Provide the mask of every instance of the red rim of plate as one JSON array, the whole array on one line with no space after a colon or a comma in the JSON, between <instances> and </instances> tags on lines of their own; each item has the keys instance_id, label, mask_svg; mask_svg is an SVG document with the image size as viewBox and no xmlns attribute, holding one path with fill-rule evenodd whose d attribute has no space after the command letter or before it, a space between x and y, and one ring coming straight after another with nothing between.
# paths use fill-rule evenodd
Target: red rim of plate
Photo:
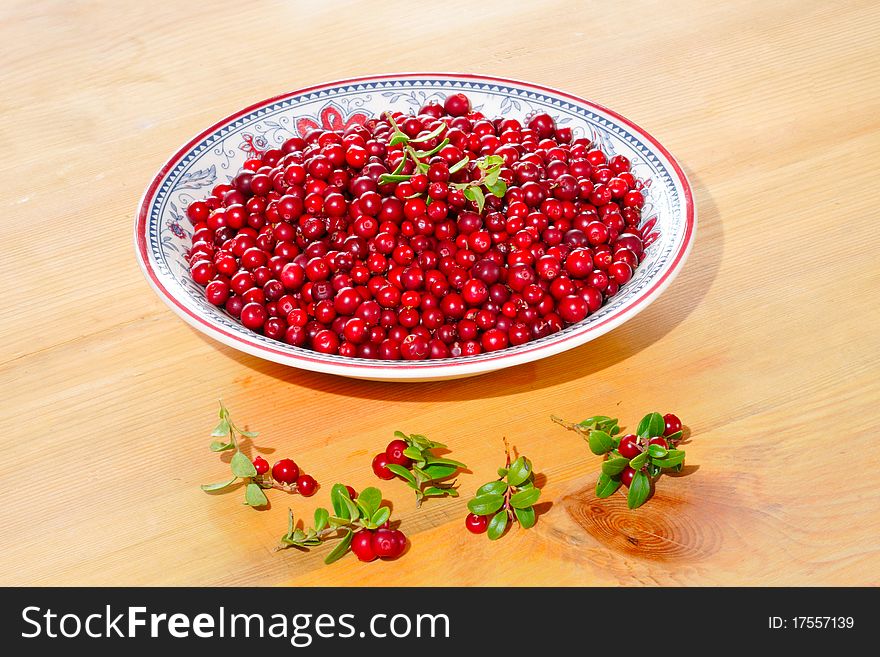
<instances>
[{"instance_id":1,"label":"red rim of plate","mask_svg":"<svg viewBox=\"0 0 880 657\"><path fill-rule=\"evenodd\" d=\"M610 323L634 316L646 306L646 302L661 291L677 274L691 246L695 224L695 210L689 181L675 158L653 137L637 125L619 114L601 105L553 88L513 79L469 74L441 73L401 73L350 78L307 87L260 101L220 120L191 139L166 162L154 177L141 199L135 225L135 240L139 264L153 286L176 312L195 325L202 325L209 334L219 334L257 352L275 355L271 360L293 365L297 360L335 368L351 368L353 375L358 369L366 377L407 370L420 372L429 378L434 369L445 369L479 364L478 373L495 369L491 364L508 359L530 356L521 362L534 361L542 351L562 352L567 348L559 346L574 341L581 345L587 336L599 337L612 327L605 328ZM608 115L636 132L668 160L682 187L686 206L685 229L681 244L665 271L638 296L625 306L594 324L557 341L531 346L527 342L515 351L500 350L495 357L482 354L483 358L475 362L466 357L439 361L385 361L353 358L342 362L330 361L304 354L295 354L255 342L213 324L184 305L163 284L150 264L147 248L145 227L155 192L168 172L199 143L223 126L268 105L322 89L379 80L408 78L447 78L516 85L565 98Z\"/></svg>"}]
</instances>

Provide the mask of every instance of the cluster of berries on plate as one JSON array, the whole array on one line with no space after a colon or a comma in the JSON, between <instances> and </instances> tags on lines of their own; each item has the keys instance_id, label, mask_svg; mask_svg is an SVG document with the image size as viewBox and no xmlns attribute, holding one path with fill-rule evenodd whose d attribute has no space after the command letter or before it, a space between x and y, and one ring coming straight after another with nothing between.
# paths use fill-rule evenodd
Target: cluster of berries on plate
<instances>
[{"instance_id":1,"label":"cluster of berries on plate","mask_svg":"<svg viewBox=\"0 0 880 657\"><path fill-rule=\"evenodd\" d=\"M392 111L339 131L318 129L251 157L229 183L217 184L207 197L191 202L185 210L194 228L188 257L191 278L205 289L206 298L249 329L288 344L322 353L367 359L396 360L445 359L496 351L548 336L593 314L630 279L645 254L641 227L644 190L625 155L611 155L542 112L525 119L484 117L463 94L452 94L441 104L430 101L415 116Z\"/></svg>"}]
</instances>

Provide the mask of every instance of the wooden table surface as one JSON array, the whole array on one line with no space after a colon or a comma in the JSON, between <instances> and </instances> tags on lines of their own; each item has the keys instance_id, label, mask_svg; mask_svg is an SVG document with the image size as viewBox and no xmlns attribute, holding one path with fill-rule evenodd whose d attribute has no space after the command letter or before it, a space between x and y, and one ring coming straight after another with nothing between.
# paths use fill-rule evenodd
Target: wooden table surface
<instances>
[{"instance_id":1,"label":"wooden table surface","mask_svg":"<svg viewBox=\"0 0 880 657\"><path fill-rule=\"evenodd\" d=\"M880 270L876 248L880 138L880 3L746 0L727 3L651 2L452 3L262 2L7 2L0 5L0 171L0 280L5 281L0 342L0 425L4 438L0 584L385 585L880 584L880 329ZM608 335L554 358L471 379L415 385L362 382L290 369L227 349L187 327L156 297L137 268L132 245L133 211L155 170L189 137L220 118L262 98L323 81L371 73L415 70L475 72L517 78L566 90L613 108L653 133L681 161L694 187L700 220L694 249L680 277L648 310ZM465 499L430 501L420 511L402 482L381 482L412 545L397 562L360 564L352 557L326 568L322 553L272 552L285 526L287 504L309 516L337 479L361 488L376 483L369 462L396 429L426 434L449 444L474 473L460 479L466 498L502 461L502 435L532 458L544 481L545 510L534 530L512 532L497 544L464 532ZM550 423L550 413L577 420L595 413L613 413L631 426L648 410L677 411L691 430L688 477L661 479L655 499L636 512L627 511L621 496L599 502L591 494L600 462L577 437ZM220 396L240 421L261 432L258 444L292 456L326 485L313 499L272 494L273 508L258 512L240 505L240 492L208 496L197 485L222 478L228 467L206 449Z\"/></svg>"}]
</instances>

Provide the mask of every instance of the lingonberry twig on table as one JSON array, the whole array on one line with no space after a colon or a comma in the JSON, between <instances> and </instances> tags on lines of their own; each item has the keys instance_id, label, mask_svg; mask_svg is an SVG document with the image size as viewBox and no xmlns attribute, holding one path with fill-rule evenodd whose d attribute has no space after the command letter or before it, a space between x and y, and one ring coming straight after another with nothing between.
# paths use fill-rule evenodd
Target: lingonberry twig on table
<instances>
[{"instance_id":1,"label":"lingonberry twig on table","mask_svg":"<svg viewBox=\"0 0 880 657\"><path fill-rule=\"evenodd\" d=\"M372 561L377 558L390 559L401 555L406 546L406 536L398 529L391 529L389 525L390 507L382 504L382 492L377 488L369 487L353 498L350 487L335 483L330 494L332 511L322 507L315 510L313 527L297 527L293 512L289 510L287 532L281 537L281 544L277 549L295 548L306 550L332 540L339 541L325 558L325 563L330 564L352 551L362 561Z\"/></svg>"},{"instance_id":2,"label":"lingonberry twig on table","mask_svg":"<svg viewBox=\"0 0 880 657\"><path fill-rule=\"evenodd\" d=\"M532 462L522 454L511 462L511 455L508 443L505 438L505 466L498 469L498 479L489 482L478 488L474 497L468 503L469 514L465 522L467 529L473 533L481 533L486 532L490 540L496 540L504 534L510 523L517 521L523 529L531 528L536 522L537 517L534 507L542 492L535 486Z\"/></svg>"},{"instance_id":3,"label":"lingonberry twig on table","mask_svg":"<svg viewBox=\"0 0 880 657\"><path fill-rule=\"evenodd\" d=\"M664 470L681 472L685 457L685 452L676 448L682 437L681 421L673 414L648 413L639 423L636 434L618 435L620 431L617 419L606 416L593 416L578 423L568 422L552 415L552 420L569 430L574 431L587 441L590 449L595 455L603 455L602 470L596 485L596 495L600 498L609 497L623 485L628 487L627 504L632 510L645 503L653 494L654 483Z\"/></svg>"},{"instance_id":4,"label":"lingonberry twig on table","mask_svg":"<svg viewBox=\"0 0 880 657\"><path fill-rule=\"evenodd\" d=\"M209 445L212 452L234 451L230 464L232 478L228 480L202 485L201 489L207 492L214 492L222 490L241 480L245 483L245 504L254 507L266 506L269 502L263 489L277 489L292 493L297 492L305 496L311 496L317 489L318 485L315 479L309 475L302 473L296 463L290 459L280 459L270 470L268 462L260 455L251 461L240 449L238 437L242 436L252 439L257 437L259 433L241 429L234 424L225 405L221 400L218 414L220 421L210 434L216 438L225 438L225 441L215 440Z\"/></svg>"},{"instance_id":5,"label":"lingonberry twig on table","mask_svg":"<svg viewBox=\"0 0 880 657\"><path fill-rule=\"evenodd\" d=\"M389 480L397 476L404 480L415 492L417 508L426 497L458 497L458 492L455 488L455 481L447 481L467 467L464 463L435 455L432 450L446 448L445 444L429 440L424 436L416 434L408 435L396 430L394 439L389 443L385 451L374 456L372 465L374 473L381 479Z\"/></svg>"}]
</instances>

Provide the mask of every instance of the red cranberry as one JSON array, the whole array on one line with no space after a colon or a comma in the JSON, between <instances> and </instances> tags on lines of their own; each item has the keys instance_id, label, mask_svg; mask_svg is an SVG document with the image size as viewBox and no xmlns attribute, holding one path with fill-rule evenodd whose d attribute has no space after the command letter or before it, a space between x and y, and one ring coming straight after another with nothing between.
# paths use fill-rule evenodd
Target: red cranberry
<instances>
[{"instance_id":1,"label":"red cranberry","mask_svg":"<svg viewBox=\"0 0 880 657\"><path fill-rule=\"evenodd\" d=\"M403 440L397 439L390 442L386 449L387 462L396 464L404 467L409 468L411 464L411 459L404 455L404 452L408 447L407 443Z\"/></svg>"},{"instance_id":2,"label":"red cranberry","mask_svg":"<svg viewBox=\"0 0 880 657\"><path fill-rule=\"evenodd\" d=\"M371 530L363 529L355 533L352 539L351 550L360 561L365 562L370 562L376 559L377 555L374 550L372 545L373 533Z\"/></svg>"},{"instance_id":3,"label":"red cranberry","mask_svg":"<svg viewBox=\"0 0 880 657\"><path fill-rule=\"evenodd\" d=\"M664 449L668 448L668 444L666 440L662 437L654 437L649 440L649 445L658 445L664 448Z\"/></svg>"},{"instance_id":4,"label":"red cranberry","mask_svg":"<svg viewBox=\"0 0 880 657\"><path fill-rule=\"evenodd\" d=\"M466 528L472 533L479 534L486 532L488 527L488 516L482 516L470 513L466 516L465 523Z\"/></svg>"},{"instance_id":5,"label":"red cranberry","mask_svg":"<svg viewBox=\"0 0 880 657\"><path fill-rule=\"evenodd\" d=\"M669 436L682 430L682 424L680 419L675 414L668 413L663 416L665 424L664 436Z\"/></svg>"},{"instance_id":6,"label":"red cranberry","mask_svg":"<svg viewBox=\"0 0 880 657\"><path fill-rule=\"evenodd\" d=\"M621 480L624 485L628 487L632 482L635 475L635 470L627 465L621 474Z\"/></svg>"},{"instance_id":7,"label":"red cranberry","mask_svg":"<svg viewBox=\"0 0 880 657\"><path fill-rule=\"evenodd\" d=\"M622 437L618 446L618 450L623 457L631 459L637 456L641 451L637 443L637 436L633 434L629 434Z\"/></svg>"},{"instance_id":8,"label":"red cranberry","mask_svg":"<svg viewBox=\"0 0 880 657\"><path fill-rule=\"evenodd\" d=\"M307 497L313 496L318 487L318 483L311 475L303 474L296 479L296 483L297 491L304 496Z\"/></svg>"},{"instance_id":9,"label":"red cranberry","mask_svg":"<svg viewBox=\"0 0 880 657\"><path fill-rule=\"evenodd\" d=\"M402 538L393 532L396 530L384 529L380 528L373 533L372 540L372 550L379 558L395 558L401 554L405 546L405 537L401 539Z\"/></svg>"},{"instance_id":10,"label":"red cranberry","mask_svg":"<svg viewBox=\"0 0 880 657\"><path fill-rule=\"evenodd\" d=\"M296 463L290 459L281 459L272 466L272 478L276 481L286 484L290 484L297 480L299 476L299 469Z\"/></svg>"},{"instance_id":11,"label":"red cranberry","mask_svg":"<svg viewBox=\"0 0 880 657\"><path fill-rule=\"evenodd\" d=\"M263 475L269 471L270 467L266 459L261 456L257 456L257 457L253 459L253 464L256 470L258 475Z\"/></svg>"},{"instance_id":12,"label":"red cranberry","mask_svg":"<svg viewBox=\"0 0 880 657\"><path fill-rule=\"evenodd\" d=\"M375 456L372 462L372 468L377 477L384 480L388 480L393 479L395 475L387 467L389 461L387 455L383 452Z\"/></svg>"}]
</instances>

